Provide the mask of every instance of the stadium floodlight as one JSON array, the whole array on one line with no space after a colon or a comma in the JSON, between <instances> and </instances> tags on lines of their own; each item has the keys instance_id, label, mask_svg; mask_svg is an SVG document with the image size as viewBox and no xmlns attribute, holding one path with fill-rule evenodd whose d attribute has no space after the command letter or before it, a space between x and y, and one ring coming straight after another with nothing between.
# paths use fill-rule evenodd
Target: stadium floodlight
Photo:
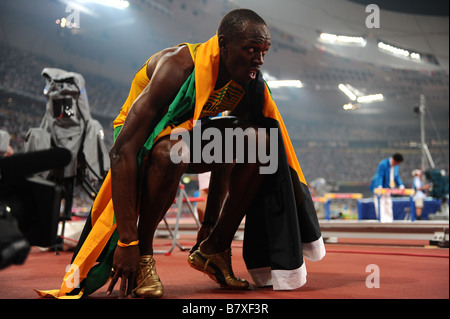
<instances>
[{"instance_id":1,"label":"stadium floodlight","mask_svg":"<svg viewBox=\"0 0 450 319\"><path fill-rule=\"evenodd\" d=\"M348 84L344 84L340 83L338 87L351 101L355 101L359 104L349 103L348 103L343 106L344 110L352 110L360 107L360 103L368 103L372 102L383 101L384 97L382 93L367 95L361 95L364 94L360 91L354 88ZM359 107L355 107L356 104Z\"/></svg>"},{"instance_id":2,"label":"stadium floodlight","mask_svg":"<svg viewBox=\"0 0 450 319\"><path fill-rule=\"evenodd\" d=\"M361 104L359 103L346 103L348 104L344 104L343 107L344 110L349 111L355 110L361 108Z\"/></svg>"},{"instance_id":3,"label":"stadium floodlight","mask_svg":"<svg viewBox=\"0 0 450 319\"><path fill-rule=\"evenodd\" d=\"M270 88L274 88L287 87L301 88L303 87L303 83L299 80L271 80L267 81L267 83Z\"/></svg>"},{"instance_id":4,"label":"stadium floodlight","mask_svg":"<svg viewBox=\"0 0 450 319\"><path fill-rule=\"evenodd\" d=\"M365 47L367 42L363 37L357 36L340 35L328 33L321 33L319 37L321 41L330 43L334 44L347 45L355 45Z\"/></svg>"},{"instance_id":5,"label":"stadium floodlight","mask_svg":"<svg viewBox=\"0 0 450 319\"><path fill-rule=\"evenodd\" d=\"M362 96L361 96L357 98L357 102L362 103L368 103L378 101L383 101L384 99L384 98L383 94L379 93L377 94Z\"/></svg>"},{"instance_id":6,"label":"stadium floodlight","mask_svg":"<svg viewBox=\"0 0 450 319\"><path fill-rule=\"evenodd\" d=\"M118 9L122 9L121 10L125 9L129 6L129 2L124 0L77 0L78 2L83 3L93 3Z\"/></svg>"},{"instance_id":7,"label":"stadium floodlight","mask_svg":"<svg viewBox=\"0 0 450 319\"><path fill-rule=\"evenodd\" d=\"M413 59L420 60L421 58L420 54L413 52L411 54L410 52L410 57Z\"/></svg>"},{"instance_id":8,"label":"stadium floodlight","mask_svg":"<svg viewBox=\"0 0 450 319\"><path fill-rule=\"evenodd\" d=\"M387 52L396 56L410 58L414 60L420 61L421 57L419 53L415 52L409 52L408 50L397 47L394 46L380 41L379 43L378 41L378 48L382 50L383 51Z\"/></svg>"},{"instance_id":9,"label":"stadium floodlight","mask_svg":"<svg viewBox=\"0 0 450 319\"><path fill-rule=\"evenodd\" d=\"M338 85L338 87L343 93L347 95L347 96L350 100L355 101L357 98L357 96L345 85L341 83L341 84Z\"/></svg>"},{"instance_id":10,"label":"stadium floodlight","mask_svg":"<svg viewBox=\"0 0 450 319\"><path fill-rule=\"evenodd\" d=\"M354 108L353 104L349 103L345 104L343 106L344 111L345 110L350 110L354 109Z\"/></svg>"},{"instance_id":11,"label":"stadium floodlight","mask_svg":"<svg viewBox=\"0 0 450 319\"><path fill-rule=\"evenodd\" d=\"M276 89L282 87L288 87L301 88L303 87L303 83L299 80L281 80L277 79L277 77L271 75L267 72L263 72L263 77L267 84L271 89Z\"/></svg>"}]
</instances>

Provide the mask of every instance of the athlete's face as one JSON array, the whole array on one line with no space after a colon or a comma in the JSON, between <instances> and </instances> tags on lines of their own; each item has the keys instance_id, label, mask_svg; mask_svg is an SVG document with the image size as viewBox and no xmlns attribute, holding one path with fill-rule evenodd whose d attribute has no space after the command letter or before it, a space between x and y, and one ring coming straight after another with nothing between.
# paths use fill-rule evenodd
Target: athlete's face
<instances>
[{"instance_id":1,"label":"athlete's face","mask_svg":"<svg viewBox=\"0 0 450 319\"><path fill-rule=\"evenodd\" d=\"M222 46L222 58L225 66L233 80L241 85L245 85L256 78L257 73L264 62L264 58L271 45L270 38L270 33L265 25L253 24L247 24L247 25L242 32L236 32L231 39L223 39Z\"/></svg>"}]
</instances>

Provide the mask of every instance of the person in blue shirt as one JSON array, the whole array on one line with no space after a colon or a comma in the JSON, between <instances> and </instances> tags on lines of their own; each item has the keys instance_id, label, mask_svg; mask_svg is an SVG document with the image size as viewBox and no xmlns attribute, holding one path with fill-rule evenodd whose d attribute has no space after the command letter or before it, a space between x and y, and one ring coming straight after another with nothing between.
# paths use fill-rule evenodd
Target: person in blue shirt
<instances>
[{"instance_id":1,"label":"person in blue shirt","mask_svg":"<svg viewBox=\"0 0 450 319\"><path fill-rule=\"evenodd\" d=\"M395 153L390 157L384 159L379 162L376 172L372 179L370 188L373 193L378 188L388 188L392 189L397 187L401 189L405 188L399 174L399 166L404 160L403 156L399 153ZM390 194L382 194L380 197L380 206L378 209L378 196L374 197L375 210L377 214L380 213L379 218L381 222L389 222L393 221L393 215L392 200Z\"/></svg>"}]
</instances>

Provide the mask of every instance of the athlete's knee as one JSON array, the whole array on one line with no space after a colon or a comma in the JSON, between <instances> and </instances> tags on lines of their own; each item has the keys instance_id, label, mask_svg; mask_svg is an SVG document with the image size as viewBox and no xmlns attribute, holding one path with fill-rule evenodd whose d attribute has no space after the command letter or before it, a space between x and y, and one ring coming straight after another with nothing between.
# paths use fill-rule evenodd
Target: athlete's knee
<instances>
[{"instance_id":1,"label":"athlete's knee","mask_svg":"<svg viewBox=\"0 0 450 319\"><path fill-rule=\"evenodd\" d=\"M278 167L278 130L274 128L257 128L256 132L257 146L257 162L260 166L259 171L262 174L272 174L276 172Z\"/></svg>"},{"instance_id":2,"label":"athlete's knee","mask_svg":"<svg viewBox=\"0 0 450 319\"><path fill-rule=\"evenodd\" d=\"M174 140L166 139L157 143L154 147L152 153L152 165L163 171L170 173L184 172L188 168L189 164L190 153L189 149L186 144L183 140L176 141Z\"/></svg>"}]
</instances>

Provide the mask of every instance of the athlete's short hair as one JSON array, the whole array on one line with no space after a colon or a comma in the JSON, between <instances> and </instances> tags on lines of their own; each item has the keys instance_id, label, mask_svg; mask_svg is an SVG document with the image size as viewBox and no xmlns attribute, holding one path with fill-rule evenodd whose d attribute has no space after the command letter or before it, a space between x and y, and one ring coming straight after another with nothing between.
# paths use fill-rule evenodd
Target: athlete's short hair
<instances>
[{"instance_id":1,"label":"athlete's short hair","mask_svg":"<svg viewBox=\"0 0 450 319\"><path fill-rule=\"evenodd\" d=\"M228 37L231 36L237 32L243 31L244 27L248 25L249 23L253 23L262 25L267 26L266 22L259 15L253 11L249 9L236 9L227 13L222 19L219 25L218 32L219 35L224 35Z\"/></svg>"}]
</instances>

